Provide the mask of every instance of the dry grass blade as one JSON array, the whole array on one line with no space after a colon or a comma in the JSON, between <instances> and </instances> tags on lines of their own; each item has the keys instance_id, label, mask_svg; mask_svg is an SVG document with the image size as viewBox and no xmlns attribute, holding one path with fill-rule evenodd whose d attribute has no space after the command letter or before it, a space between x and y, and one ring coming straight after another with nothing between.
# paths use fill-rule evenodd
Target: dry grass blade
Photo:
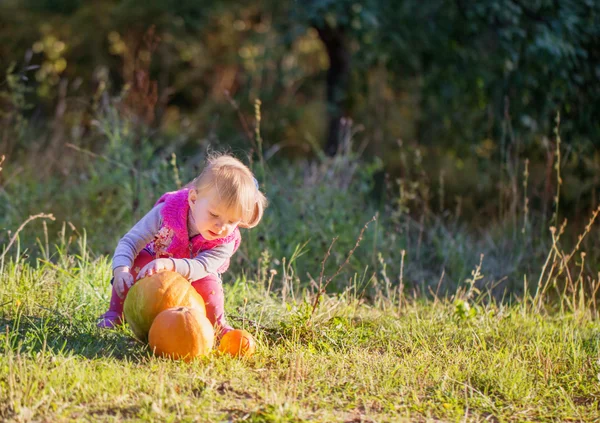
<instances>
[{"instance_id":1,"label":"dry grass blade","mask_svg":"<svg viewBox=\"0 0 600 423\"><path fill-rule=\"evenodd\" d=\"M109 163L113 164L124 169L137 173L137 169L127 166L120 162L116 160L111 159L105 155L95 153L91 151L67 142L65 146L76 151L90 156L91 157L104 160Z\"/></svg>"},{"instance_id":2,"label":"dry grass blade","mask_svg":"<svg viewBox=\"0 0 600 423\"><path fill-rule=\"evenodd\" d=\"M258 149L251 130L250 129L248 123L246 119L242 113L237 102L232 98L230 93L227 89L224 93L225 97L236 112L241 125L242 125L243 132L246 137L250 142L255 150Z\"/></svg>"},{"instance_id":3,"label":"dry grass blade","mask_svg":"<svg viewBox=\"0 0 600 423\"><path fill-rule=\"evenodd\" d=\"M372 219L365 223L365 224L361 230L359 235L354 246L350 251L347 256L345 261L340 265L335 273L326 280L324 284L322 284L322 280L323 276L325 263L330 255L331 249L338 237L334 238L322 262L322 268L320 276L319 285L319 290L313 303L311 312L310 317L312 319L322 296L325 292L327 287L330 283L341 271L347 264L360 244L363 237L365 231L368 227L369 224L377 220L378 215L374 215Z\"/></svg>"},{"instance_id":4,"label":"dry grass blade","mask_svg":"<svg viewBox=\"0 0 600 423\"><path fill-rule=\"evenodd\" d=\"M14 234L11 238L8 244L0 256L0 260L2 260L16 240L19 234L29 222L39 218L45 219L49 219L53 221L56 219L52 214L48 214L40 213L40 214L29 216L29 218L22 223Z\"/></svg>"}]
</instances>

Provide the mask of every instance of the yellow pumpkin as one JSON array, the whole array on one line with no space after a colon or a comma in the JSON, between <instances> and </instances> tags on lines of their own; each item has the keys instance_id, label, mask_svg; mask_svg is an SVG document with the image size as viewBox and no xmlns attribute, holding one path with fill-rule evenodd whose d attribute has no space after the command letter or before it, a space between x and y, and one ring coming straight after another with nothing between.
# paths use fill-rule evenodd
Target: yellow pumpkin
<instances>
[{"instance_id":1,"label":"yellow pumpkin","mask_svg":"<svg viewBox=\"0 0 600 423\"><path fill-rule=\"evenodd\" d=\"M169 308L180 306L193 307L198 308L202 314L206 315L205 305L202 296L195 291L190 282L176 272L163 271L137 281L128 292L124 304L124 315L125 319L138 339L146 341L151 326L156 316L161 312Z\"/></svg>"},{"instance_id":2,"label":"yellow pumpkin","mask_svg":"<svg viewBox=\"0 0 600 423\"><path fill-rule=\"evenodd\" d=\"M222 338L219 345L219 351L222 353L226 353L236 357L240 356L249 357L254 354L256 347L256 343L251 334L244 330L236 329L225 334Z\"/></svg>"},{"instance_id":3,"label":"yellow pumpkin","mask_svg":"<svg viewBox=\"0 0 600 423\"><path fill-rule=\"evenodd\" d=\"M174 307L161 312L155 318L148 335L149 345L156 355L177 359L181 359L188 362L197 357L208 354L212 349L214 342L214 333L213 326L200 309L187 307Z\"/></svg>"}]
</instances>

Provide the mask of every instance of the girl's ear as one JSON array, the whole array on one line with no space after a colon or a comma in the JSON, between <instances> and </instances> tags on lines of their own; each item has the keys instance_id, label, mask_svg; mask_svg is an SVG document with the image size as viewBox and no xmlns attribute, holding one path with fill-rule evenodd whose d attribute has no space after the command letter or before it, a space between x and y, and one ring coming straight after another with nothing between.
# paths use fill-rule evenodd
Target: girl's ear
<instances>
[{"instance_id":1,"label":"girl's ear","mask_svg":"<svg viewBox=\"0 0 600 423\"><path fill-rule=\"evenodd\" d=\"M190 206L194 205L196 202L198 197L197 192L195 189L190 189L188 193L188 202Z\"/></svg>"}]
</instances>

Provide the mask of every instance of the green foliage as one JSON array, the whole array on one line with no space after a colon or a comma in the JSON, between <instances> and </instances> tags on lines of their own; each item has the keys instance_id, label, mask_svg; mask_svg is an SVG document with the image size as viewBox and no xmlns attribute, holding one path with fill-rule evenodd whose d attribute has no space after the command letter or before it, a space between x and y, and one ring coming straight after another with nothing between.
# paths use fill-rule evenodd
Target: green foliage
<instances>
[{"instance_id":1,"label":"green foliage","mask_svg":"<svg viewBox=\"0 0 600 423\"><path fill-rule=\"evenodd\" d=\"M592 144L598 136L598 58L593 45L600 32L598 3L593 1L537 2L531 4L516 0L492 0L477 2L356 1L262 2L232 1L205 3L194 1L172 2L153 0L146 3L101 1L91 3L68 0L57 2L5 2L2 7L3 28L0 32L0 68L7 68L40 38L39 33L51 33L67 45L65 73L60 77L79 81L80 93L91 94L101 81L114 94L129 78L130 57L148 26L155 25L162 40L153 64L153 72L172 93L169 102L175 110L203 123L219 114L227 131L237 130L236 114L230 112L223 94L226 90L248 111L255 98L260 97L268 114L263 130L267 146L284 142L296 145L293 154L299 155L307 133L320 136L324 123L307 120L315 103L324 108L323 85L327 59L325 49L310 28L332 28L345 34L351 54L352 81L346 94L353 119L366 123L369 132L376 133L374 150L380 153L394 150L395 138L417 138L427 144L450 146L463 152L487 137L499 144L506 112L516 117L512 125L517 137L531 144L537 135L550 135L554 113L559 109L567 122L563 129L566 141L575 144ZM122 41L118 50L112 50L116 35ZM54 92L40 104L57 101ZM379 100L385 107L385 117L375 103ZM24 34L23 19L31 23ZM397 118L408 121L397 127ZM200 125L206 133L208 125Z\"/></svg>"},{"instance_id":2,"label":"green foliage","mask_svg":"<svg viewBox=\"0 0 600 423\"><path fill-rule=\"evenodd\" d=\"M150 22L158 25L159 29L164 29L190 31L197 31L202 29L207 19L215 12L215 8L212 2L204 2L193 0L183 0L176 3L163 0L148 0L141 8L139 3L134 0L127 0L120 3L115 11L115 15L119 17L121 26L128 23L137 22L143 31Z\"/></svg>"},{"instance_id":3,"label":"green foliage","mask_svg":"<svg viewBox=\"0 0 600 423\"><path fill-rule=\"evenodd\" d=\"M23 3L26 3L28 8L39 13L61 14L68 15L74 12L83 5L83 0L27 0Z\"/></svg>"},{"instance_id":4,"label":"green foliage","mask_svg":"<svg viewBox=\"0 0 600 423\"><path fill-rule=\"evenodd\" d=\"M551 133L553 113L559 109L571 117L573 126L566 128L573 141L590 141L598 137L597 123L590 119L589 110L595 108L598 86L595 75L598 59L590 47L591 40L599 35L600 27L598 20L598 6L596 2L544 2L530 3L511 0L477 2L429 2L423 9L406 1L397 10L389 9L382 24L389 51L401 53L390 56L390 63L400 76L408 70L422 77L424 107L428 121L422 123L423 139L460 137L471 140L481 137L491 128L498 133L505 110L521 119L514 123L519 134ZM490 127L490 116L494 118L496 124Z\"/></svg>"},{"instance_id":5,"label":"green foliage","mask_svg":"<svg viewBox=\"0 0 600 423\"><path fill-rule=\"evenodd\" d=\"M10 141L5 143L3 153L12 153L14 147L24 142L27 128L27 121L23 114L34 106L28 102L27 97L32 90L25 82L27 80L26 69L16 71L16 64L14 63L7 68L4 81L0 82L0 121L2 124L2 131L0 135L3 139L9 139Z\"/></svg>"},{"instance_id":6,"label":"green foliage","mask_svg":"<svg viewBox=\"0 0 600 423\"><path fill-rule=\"evenodd\" d=\"M292 8L293 16L300 22L304 21L306 25L321 27L330 26L331 28L340 29L357 40L362 41L364 37L370 35L379 28L381 2L373 1L363 1L359 2L352 0L344 0L340 1L328 0L310 0L301 5L297 4Z\"/></svg>"},{"instance_id":7,"label":"green foliage","mask_svg":"<svg viewBox=\"0 0 600 423\"><path fill-rule=\"evenodd\" d=\"M467 321L477 316L478 311L476 307L472 307L467 301L461 300L456 300L454 304L455 308L454 313L454 317L462 321Z\"/></svg>"}]
</instances>

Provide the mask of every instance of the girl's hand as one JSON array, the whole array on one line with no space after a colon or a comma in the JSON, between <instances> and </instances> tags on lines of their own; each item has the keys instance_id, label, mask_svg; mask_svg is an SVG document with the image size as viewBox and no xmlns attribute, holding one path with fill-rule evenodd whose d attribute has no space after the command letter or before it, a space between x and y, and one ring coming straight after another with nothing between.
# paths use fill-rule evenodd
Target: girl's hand
<instances>
[{"instance_id":1,"label":"girl's hand","mask_svg":"<svg viewBox=\"0 0 600 423\"><path fill-rule=\"evenodd\" d=\"M114 269L113 274L114 278L113 283L116 292L119 297L123 299L127 290L133 285L134 281L133 275L130 272L128 267L122 266Z\"/></svg>"},{"instance_id":2,"label":"girl's hand","mask_svg":"<svg viewBox=\"0 0 600 423\"><path fill-rule=\"evenodd\" d=\"M146 276L149 276L162 271L174 271L175 269L174 262L170 259L160 258L152 261L142 268L138 274L137 278L138 280Z\"/></svg>"}]
</instances>

